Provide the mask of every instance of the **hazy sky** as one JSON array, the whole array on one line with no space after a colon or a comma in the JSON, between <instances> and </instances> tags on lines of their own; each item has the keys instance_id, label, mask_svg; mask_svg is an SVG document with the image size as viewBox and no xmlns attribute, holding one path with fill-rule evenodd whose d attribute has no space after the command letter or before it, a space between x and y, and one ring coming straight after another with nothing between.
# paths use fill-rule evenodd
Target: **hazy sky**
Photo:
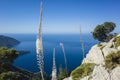
<instances>
[{"instance_id":1,"label":"hazy sky","mask_svg":"<svg viewBox=\"0 0 120 80\"><path fill-rule=\"evenodd\" d=\"M90 33L94 29L96 25L101 24L106 21L111 21L115 23L116 23L117 26L115 31L120 33L120 0L43 0L43 29L42 27L43 33L79 33L79 28L81 25L83 33ZM40 1L42 0L0 0L0 33L37 33L38 25L39 25L40 9Z\"/></svg>"}]
</instances>

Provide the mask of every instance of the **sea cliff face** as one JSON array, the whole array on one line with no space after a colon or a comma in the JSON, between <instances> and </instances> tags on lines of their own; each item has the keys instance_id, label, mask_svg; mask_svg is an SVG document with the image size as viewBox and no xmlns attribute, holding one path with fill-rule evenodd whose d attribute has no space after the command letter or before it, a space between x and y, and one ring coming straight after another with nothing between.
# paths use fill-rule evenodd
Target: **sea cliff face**
<instances>
[{"instance_id":1,"label":"sea cliff face","mask_svg":"<svg viewBox=\"0 0 120 80\"><path fill-rule=\"evenodd\" d=\"M88 54L87 53L86 58L83 59L82 64L89 63L94 63L96 64L91 73L91 74L88 75L81 78L82 77L74 79L73 79L74 75L81 76L77 74L79 74L79 71L77 71L77 73L74 72L75 73L68 78L63 79L65 80L120 80L120 35L117 35L108 42L106 44L106 42L94 45L90 50ZM112 54L114 54L117 53L117 57L115 58L116 57ZM113 60L113 62L109 61L111 62L107 62L110 60L108 59ZM74 71L73 69L72 73L73 71ZM112 55L114 56L111 56Z\"/></svg>"}]
</instances>

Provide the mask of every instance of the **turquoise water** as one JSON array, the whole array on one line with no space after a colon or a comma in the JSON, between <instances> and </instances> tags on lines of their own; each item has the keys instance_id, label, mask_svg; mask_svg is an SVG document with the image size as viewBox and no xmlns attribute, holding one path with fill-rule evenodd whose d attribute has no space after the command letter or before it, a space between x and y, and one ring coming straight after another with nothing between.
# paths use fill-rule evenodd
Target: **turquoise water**
<instances>
[{"instance_id":1,"label":"turquoise water","mask_svg":"<svg viewBox=\"0 0 120 80\"><path fill-rule=\"evenodd\" d=\"M56 48L56 62L57 68L58 70L61 64L64 69L65 66L64 61L64 57L62 51L62 50L59 44L60 42L64 43L65 50L67 59L68 68L70 71L74 69L81 64L82 58L82 54L81 47L80 38L79 34L59 34L55 35L51 34L47 34L43 35L43 40L44 56L44 69L47 74L51 74L52 68L52 60L53 48ZM14 47L15 49L20 50L28 50L31 52L23 55L21 55L14 61L14 65L21 68L28 70L32 72L37 72L39 71L36 59L36 50L35 46L36 36L35 34L6 34L9 36L17 39L22 42L18 45ZM89 50L93 45L97 43L97 41L95 41L92 37L92 35L88 34L83 34L83 37L85 45L85 54L87 54Z\"/></svg>"}]
</instances>

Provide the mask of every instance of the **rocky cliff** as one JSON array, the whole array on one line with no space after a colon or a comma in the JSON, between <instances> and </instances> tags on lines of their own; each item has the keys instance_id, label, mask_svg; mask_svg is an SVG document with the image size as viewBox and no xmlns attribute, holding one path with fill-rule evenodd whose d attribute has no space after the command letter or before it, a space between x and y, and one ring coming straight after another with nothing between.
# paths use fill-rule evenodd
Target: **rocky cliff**
<instances>
[{"instance_id":1,"label":"rocky cliff","mask_svg":"<svg viewBox=\"0 0 120 80\"><path fill-rule=\"evenodd\" d=\"M79 67L72 71L71 75L69 78L63 79L65 80L120 80L120 35L117 35L108 42L101 43L94 45L86 56L87 57L83 59L82 63ZM88 67L89 69L83 68L82 69L81 65L88 64L88 63L92 63L96 64L92 70L90 67ZM80 71L81 70L84 69L82 72L81 74ZM90 73L89 70L90 69L91 69L91 71ZM84 70L88 70L88 71L84 71ZM89 72L89 74L87 73Z\"/></svg>"}]
</instances>

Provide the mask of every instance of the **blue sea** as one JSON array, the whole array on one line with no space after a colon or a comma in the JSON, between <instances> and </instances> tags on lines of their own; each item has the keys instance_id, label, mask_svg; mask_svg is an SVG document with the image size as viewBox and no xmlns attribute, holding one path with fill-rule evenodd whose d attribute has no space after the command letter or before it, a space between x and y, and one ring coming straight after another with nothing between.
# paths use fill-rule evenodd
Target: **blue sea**
<instances>
[{"instance_id":1,"label":"blue sea","mask_svg":"<svg viewBox=\"0 0 120 80\"><path fill-rule=\"evenodd\" d=\"M81 64L83 58L82 57L82 53L80 39L80 35L78 34L43 34L43 41L44 57L44 70L46 73L50 75L52 71L52 67L53 59L52 61L53 53L53 48L56 48L56 64L58 71L60 66L62 66L64 68L65 68L64 57L62 50L59 44L60 44L60 42L64 43L64 46L66 54L67 62L69 71L71 71ZM36 55L36 34L6 34L6 35L14 38L22 42L18 45L13 47L17 50L23 50L30 51L30 52L23 55L19 55L19 57L15 59L14 64L16 66L32 72L39 72L39 69L37 64ZM85 55L86 55L92 46L98 42L93 39L91 34L83 34L82 36L84 41L85 47Z\"/></svg>"}]
</instances>

